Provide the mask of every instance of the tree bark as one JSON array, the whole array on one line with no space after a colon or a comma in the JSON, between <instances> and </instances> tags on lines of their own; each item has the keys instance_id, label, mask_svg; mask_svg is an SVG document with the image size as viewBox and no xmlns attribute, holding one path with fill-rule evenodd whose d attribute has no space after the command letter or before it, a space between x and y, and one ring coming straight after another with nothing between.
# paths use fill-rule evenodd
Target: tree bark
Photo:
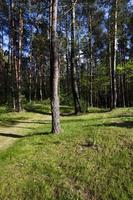
<instances>
[{"instance_id":1,"label":"tree bark","mask_svg":"<svg viewBox=\"0 0 133 200\"><path fill-rule=\"evenodd\" d=\"M17 110L16 109L15 98L15 83L14 85L15 79L15 74L14 59L14 27L15 29L14 24L14 1L12 0L10 0L9 7L9 25L10 29L9 36L9 69L11 76L11 82L10 80L11 84L11 106L13 111Z\"/></svg>"},{"instance_id":2,"label":"tree bark","mask_svg":"<svg viewBox=\"0 0 133 200\"><path fill-rule=\"evenodd\" d=\"M113 6L112 10L113 20L113 29L112 29L113 31L112 36L113 34L112 43L112 50L111 54L112 58L111 60L112 60L111 66L112 64L112 86L113 96L113 100L112 104L113 102L112 108L114 108L115 109L117 105L117 89L116 74L116 67L117 63L116 61L117 45L117 37L118 21L118 0L115 0Z\"/></svg>"},{"instance_id":3,"label":"tree bark","mask_svg":"<svg viewBox=\"0 0 133 200\"><path fill-rule=\"evenodd\" d=\"M60 117L59 100L59 69L58 54L58 50L57 33L57 14L58 4L58 0L51 0L51 14L50 12L51 20L51 29L50 38L51 42L50 49L50 56L51 74L51 103L52 121L52 133L59 134L61 130L60 123Z\"/></svg>"},{"instance_id":4,"label":"tree bark","mask_svg":"<svg viewBox=\"0 0 133 200\"><path fill-rule=\"evenodd\" d=\"M93 58L92 43L92 15L90 10L89 17L89 24L88 22L89 26L89 60L90 74L90 107L93 107Z\"/></svg>"},{"instance_id":5,"label":"tree bark","mask_svg":"<svg viewBox=\"0 0 133 200\"><path fill-rule=\"evenodd\" d=\"M29 67L29 78L28 76L29 82L29 101L31 104L32 98L32 46L33 34L33 30L31 22L31 0L29 0L29 12L30 26L30 54L29 58L30 56Z\"/></svg>"},{"instance_id":6,"label":"tree bark","mask_svg":"<svg viewBox=\"0 0 133 200\"><path fill-rule=\"evenodd\" d=\"M77 66L75 51L75 46L76 38L75 31L76 33L75 26L76 26L75 23L75 11L76 1L72 0L72 7L71 18L72 22L71 29L71 77L73 97L75 110L75 114L81 113L81 107L80 102L79 91L78 86L77 79L76 64Z\"/></svg>"},{"instance_id":7,"label":"tree bark","mask_svg":"<svg viewBox=\"0 0 133 200\"><path fill-rule=\"evenodd\" d=\"M22 109L22 105L21 92L21 78L22 62L22 49L23 33L23 21L22 6L22 2L20 1L19 16L19 53L18 51L19 55L18 61L17 74L17 110L19 113Z\"/></svg>"}]
</instances>

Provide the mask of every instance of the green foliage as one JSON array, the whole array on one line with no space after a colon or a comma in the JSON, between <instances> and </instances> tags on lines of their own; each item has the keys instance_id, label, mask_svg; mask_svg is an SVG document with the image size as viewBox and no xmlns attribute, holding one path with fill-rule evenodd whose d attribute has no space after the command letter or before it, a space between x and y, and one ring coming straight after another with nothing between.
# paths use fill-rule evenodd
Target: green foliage
<instances>
[{"instance_id":1,"label":"green foliage","mask_svg":"<svg viewBox=\"0 0 133 200\"><path fill-rule=\"evenodd\" d=\"M117 67L117 73L120 74L124 74L124 73L130 78L132 78L133 76L133 61L131 60L127 62L123 65L121 64L120 63Z\"/></svg>"}]
</instances>

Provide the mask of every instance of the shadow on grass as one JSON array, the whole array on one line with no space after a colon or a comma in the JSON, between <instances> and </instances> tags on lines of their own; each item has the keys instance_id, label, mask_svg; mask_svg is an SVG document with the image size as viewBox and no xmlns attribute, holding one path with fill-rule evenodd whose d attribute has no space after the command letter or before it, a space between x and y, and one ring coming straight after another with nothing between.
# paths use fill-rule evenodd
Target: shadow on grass
<instances>
[{"instance_id":1,"label":"shadow on grass","mask_svg":"<svg viewBox=\"0 0 133 200\"><path fill-rule=\"evenodd\" d=\"M0 136L5 137L14 138L18 139L16 138L26 138L30 137L44 135L48 135L52 133L48 132L43 132L37 133L26 135L21 135L14 133L1 133L0 131Z\"/></svg>"},{"instance_id":2,"label":"shadow on grass","mask_svg":"<svg viewBox=\"0 0 133 200\"><path fill-rule=\"evenodd\" d=\"M77 115L73 112L69 112L71 113L60 113L60 116L64 117L67 116L76 116L74 117L79 116Z\"/></svg>"},{"instance_id":3,"label":"shadow on grass","mask_svg":"<svg viewBox=\"0 0 133 200\"><path fill-rule=\"evenodd\" d=\"M12 119L8 117L3 117L5 118L0 119L0 126L5 127L11 127L16 125L21 122L19 121L21 120L25 120L28 118L24 117L17 117L13 119Z\"/></svg>"},{"instance_id":4,"label":"shadow on grass","mask_svg":"<svg viewBox=\"0 0 133 200\"><path fill-rule=\"evenodd\" d=\"M40 114L51 115L50 108L51 107L41 104L34 104L30 103L32 104L27 104L24 108L27 112L31 112Z\"/></svg>"},{"instance_id":5,"label":"shadow on grass","mask_svg":"<svg viewBox=\"0 0 133 200\"><path fill-rule=\"evenodd\" d=\"M86 112L87 114L100 113L104 113L111 112L111 110L109 109L97 109L95 110L89 110Z\"/></svg>"},{"instance_id":6,"label":"shadow on grass","mask_svg":"<svg viewBox=\"0 0 133 200\"><path fill-rule=\"evenodd\" d=\"M42 110L34 109L24 109L28 112L31 112L40 114L49 115L50 117L51 113L52 112L46 112ZM76 116L74 112L67 113L65 112L63 113L61 113L60 116L74 116L75 115Z\"/></svg>"},{"instance_id":7,"label":"shadow on grass","mask_svg":"<svg viewBox=\"0 0 133 200\"><path fill-rule=\"evenodd\" d=\"M49 105L39 104L27 104L25 107L25 109L27 112L31 112L40 114L51 115L51 109ZM69 106L65 106L61 105L60 104L61 116L69 116L74 115L73 108Z\"/></svg>"},{"instance_id":8,"label":"shadow on grass","mask_svg":"<svg viewBox=\"0 0 133 200\"><path fill-rule=\"evenodd\" d=\"M125 121L121 122L113 122L107 123L95 124L91 124L84 127L89 127L87 126L91 127L89 126L96 127L101 127L99 126L104 127L113 127L128 128L133 128L133 121Z\"/></svg>"},{"instance_id":9,"label":"shadow on grass","mask_svg":"<svg viewBox=\"0 0 133 200\"><path fill-rule=\"evenodd\" d=\"M20 126L16 126L16 125L20 124L41 124L39 125L43 124L41 125L46 124L50 124L50 120L46 120L42 121L44 120L40 121L41 120L35 121L26 121L27 119L29 120L29 118L25 117L16 117L16 116L11 118L11 115L9 119L8 115L7 117L5 116L4 118L0 118L0 125L1 127L5 127L9 128L14 126L17 128L23 128L31 129L33 128L27 127L23 127L23 126L21 127L21 125Z\"/></svg>"},{"instance_id":10,"label":"shadow on grass","mask_svg":"<svg viewBox=\"0 0 133 200\"><path fill-rule=\"evenodd\" d=\"M38 113L38 114L51 115L51 113L49 112L45 112L47 111L40 110L33 108L26 108L25 110L28 112Z\"/></svg>"},{"instance_id":11,"label":"shadow on grass","mask_svg":"<svg viewBox=\"0 0 133 200\"><path fill-rule=\"evenodd\" d=\"M13 120L15 121L11 120L13 121L7 121L1 122L0 120L0 126L6 127L10 127L14 126L18 124L41 124L39 125L43 124L41 125L45 124L49 124L52 122L48 121L21 121ZM24 127L18 126L18 128L26 128L28 127ZM30 128L29 126L28 128Z\"/></svg>"},{"instance_id":12,"label":"shadow on grass","mask_svg":"<svg viewBox=\"0 0 133 200\"><path fill-rule=\"evenodd\" d=\"M38 110L38 109L33 108L31 109L24 109L28 112L31 112L41 114L47 115L51 115L51 112L47 112L42 110ZM76 116L74 112L61 112L61 114L59 115L64 116L74 116L75 115Z\"/></svg>"},{"instance_id":13,"label":"shadow on grass","mask_svg":"<svg viewBox=\"0 0 133 200\"><path fill-rule=\"evenodd\" d=\"M126 128L133 128L133 121L124 121L122 122L115 122L102 124L105 126L112 126Z\"/></svg>"}]
</instances>

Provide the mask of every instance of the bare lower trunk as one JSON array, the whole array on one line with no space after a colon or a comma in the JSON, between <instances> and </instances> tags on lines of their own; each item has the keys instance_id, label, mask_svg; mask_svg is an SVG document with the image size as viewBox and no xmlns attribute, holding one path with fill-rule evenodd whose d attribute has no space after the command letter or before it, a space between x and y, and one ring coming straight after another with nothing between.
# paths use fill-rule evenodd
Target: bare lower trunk
<instances>
[{"instance_id":1,"label":"bare lower trunk","mask_svg":"<svg viewBox=\"0 0 133 200\"><path fill-rule=\"evenodd\" d=\"M59 68L58 55L58 51L57 34L57 16L58 0L51 0L51 21L51 42L50 55L51 73L51 102L52 120L52 133L59 134L61 130L60 123L60 118L59 101L59 96L58 92L59 86Z\"/></svg>"},{"instance_id":2,"label":"bare lower trunk","mask_svg":"<svg viewBox=\"0 0 133 200\"><path fill-rule=\"evenodd\" d=\"M35 102L37 99L37 90L38 76L38 71L37 66L38 62L37 64L37 57L36 59L35 63L36 61L35 66L35 85L34 98Z\"/></svg>"},{"instance_id":3,"label":"bare lower trunk","mask_svg":"<svg viewBox=\"0 0 133 200\"><path fill-rule=\"evenodd\" d=\"M40 101L44 100L43 99L43 80L42 67L44 66L40 66L39 73L39 89Z\"/></svg>"},{"instance_id":4,"label":"bare lower trunk","mask_svg":"<svg viewBox=\"0 0 133 200\"><path fill-rule=\"evenodd\" d=\"M122 106L125 107L125 93L124 80L124 75L122 74L121 78L121 82L122 96Z\"/></svg>"},{"instance_id":5,"label":"bare lower trunk","mask_svg":"<svg viewBox=\"0 0 133 200\"><path fill-rule=\"evenodd\" d=\"M33 101L32 100L31 94L32 92L32 81L31 68L29 71L29 102Z\"/></svg>"}]
</instances>

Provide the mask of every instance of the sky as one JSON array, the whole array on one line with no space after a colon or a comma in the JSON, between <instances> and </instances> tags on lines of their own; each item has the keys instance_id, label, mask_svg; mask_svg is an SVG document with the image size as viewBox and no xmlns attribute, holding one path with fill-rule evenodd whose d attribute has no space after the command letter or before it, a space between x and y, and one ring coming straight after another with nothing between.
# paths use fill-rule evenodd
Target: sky
<instances>
[{"instance_id":1,"label":"sky","mask_svg":"<svg viewBox=\"0 0 133 200\"><path fill-rule=\"evenodd\" d=\"M4 36L4 51L7 50L8 50L8 43L9 41L8 36ZM130 1L129 5L130 3L132 7L133 5L133 0L130 0Z\"/></svg>"}]
</instances>

